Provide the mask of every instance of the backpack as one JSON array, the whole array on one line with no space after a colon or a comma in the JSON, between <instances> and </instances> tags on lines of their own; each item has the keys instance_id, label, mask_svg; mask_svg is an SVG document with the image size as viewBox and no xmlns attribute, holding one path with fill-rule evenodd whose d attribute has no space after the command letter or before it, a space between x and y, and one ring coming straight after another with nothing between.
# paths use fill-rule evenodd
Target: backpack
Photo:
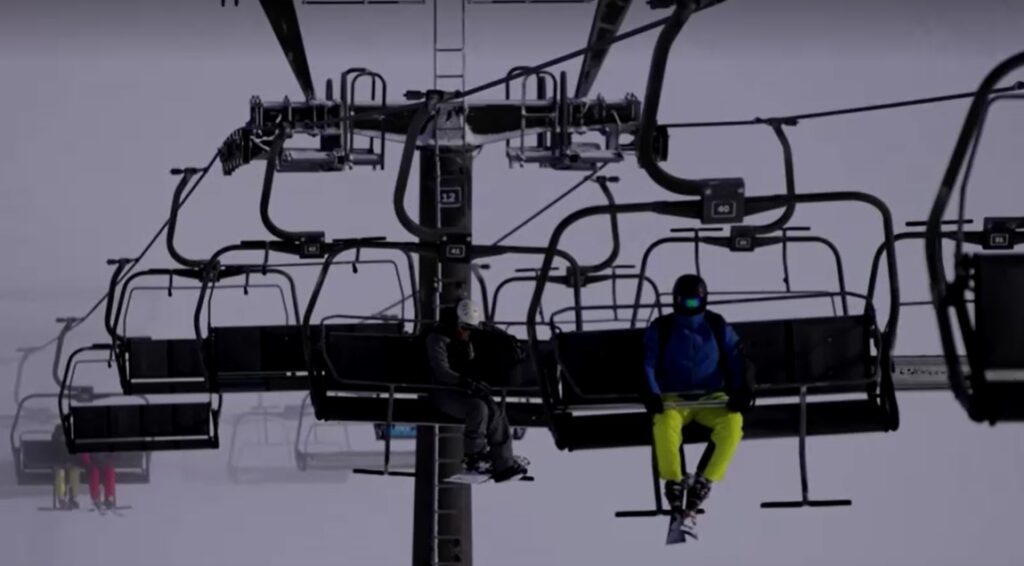
<instances>
[{"instance_id":1,"label":"backpack","mask_svg":"<svg viewBox=\"0 0 1024 566\"><path fill-rule=\"evenodd\" d=\"M704 313L705 320L711 329L719 351L718 362L718 369L725 383L725 388L730 397L751 395L755 384L754 378L755 370L754 365L745 352L741 341L738 350L744 364L744 373L740 391L731 391L731 369L727 353L726 330L727 324L723 316L717 313L709 310ZM656 373L661 371L662 361L671 332L673 314L658 317L653 323L658 333L659 345L659 359L656 366Z\"/></svg>"},{"instance_id":2,"label":"backpack","mask_svg":"<svg viewBox=\"0 0 1024 566\"><path fill-rule=\"evenodd\" d=\"M519 385L521 377L519 370L528 358L528 352L519 339L513 335L497 327L488 325L474 331L470 336L474 351L474 366L478 374L492 385L505 386Z\"/></svg>"}]
</instances>

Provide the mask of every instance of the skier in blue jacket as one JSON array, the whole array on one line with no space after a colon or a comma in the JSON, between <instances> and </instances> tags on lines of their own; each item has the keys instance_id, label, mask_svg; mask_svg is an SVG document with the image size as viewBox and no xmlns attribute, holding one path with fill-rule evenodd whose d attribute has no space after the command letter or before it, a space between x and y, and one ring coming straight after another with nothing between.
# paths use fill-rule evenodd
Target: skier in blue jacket
<instances>
[{"instance_id":1,"label":"skier in blue jacket","mask_svg":"<svg viewBox=\"0 0 1024 566\"><path fill-rule=\"evenodd\" d=\"M673 313L659 318L650 325L645 335L645 371L649 390L644 403L653 417L653 435L659 475L665 482L665 494L672 510L683 511L684 492L686 497L685 514L692 520L700 506L710 492L712 483L722 481L743 434L743 413L751 406L753 399L749 376L750 367L742 353L739 336L721 316L707 309L707 285L698 275L684 275L677 279L673 289ZM693 421L711 429L711 453L706 465L693 477L686 477L681 464L682 428ZM725 401L725 407L665 407L678 401Z\"/></svg>"}]
</instances>

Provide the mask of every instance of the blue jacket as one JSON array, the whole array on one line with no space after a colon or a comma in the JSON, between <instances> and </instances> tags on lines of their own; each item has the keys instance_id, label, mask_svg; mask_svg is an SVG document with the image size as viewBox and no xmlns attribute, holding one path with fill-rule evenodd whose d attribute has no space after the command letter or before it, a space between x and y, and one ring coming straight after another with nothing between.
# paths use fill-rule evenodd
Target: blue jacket
<instances>
[{"instance_id":1,"label":"blue jacket","mask_svg":"<svg viewBox=\"0 0 1024 566\"><path fill-rule=\"evenodd\" d=\"M745 362L739 351L739 338L731 325L725 325L725 341L727 349L729 376L722 376L719 367L719 349L712 329L703 315L687 316L672 314L671 319L671 332L668 338L664 355L660 352L662 340L656 323L649 326L645 335L645 372L651 392L657 394L681 393L691 391L717 391L742 386Z\"/></svg>"}]
</instances>

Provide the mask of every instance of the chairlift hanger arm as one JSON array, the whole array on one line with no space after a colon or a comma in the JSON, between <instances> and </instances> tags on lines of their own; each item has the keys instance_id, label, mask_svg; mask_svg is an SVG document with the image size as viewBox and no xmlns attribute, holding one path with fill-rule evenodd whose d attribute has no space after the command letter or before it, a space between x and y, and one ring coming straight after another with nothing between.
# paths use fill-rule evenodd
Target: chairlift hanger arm
<instances>
[{"instance_id":1,"label":"chairlift hanger arm","mask_svg":"<svg viewBox=\"0 0 1024 566\"><path fill-rule=\"evenodd\" d=\"M667 172L656 160L655 133L668 60L672 45L692 13L686 3L679 2L658 35L650 65L648 78L643 101L638 143L637 159L639 164L656 184L677 195L697 197L701 196L706 186L705 182L677 177Z\"/></svg>"},{"instance_id":2,"label":"chairlift hanger arm","mask_svg":"<svg viewBox=\"0 0 1024 566\"><path fill-rule=\"evenodd\" d=\"M295 232L281 228L271 219L269 209L276 168L283 151L284 143L288 136L287 128L281 128L275 137L267 160L260 202L260 217L264 226L272 236L286 242L297 242L301 244L311 243L316 244L322 243L325 238L324 232L311 231Z\"/></svg>"},{"instance_id":3,"label":"chairlift hanger arm","mask_svg":"<svg viewBox=\"0 0 1024 566\"><path fill-rule=\"evenodd\" d=\"M433 106L436 102L436 97L432 97L419 108L410 121L407 128L406 137L396 178L393 200L393 207L398 221L406 231L420 240L439 241L444 234L443 230L424 226L412 218L405 208L405 199L417 146L417 141L421 133L433 119Z\"/></svg>"},{"instance_id":4,"label":"chairlift hanger arm","mask_svg":"<svg viewBox=\"0 0 1024 566\"><path fill-rule=\"evenodd\" d=\"M168 220L166 235L166 244L169 255L174 261L185 268L200 269L205 265L202 261L188 258L179 252L175 244L175 238L177 230L178 215L182 204L182 195L198 171L192 168L172 171L172 174L180 173L180 179L173 192L170 216Z\"/></svg>"},{"instance_id":5,"label":"chairlift hanger arm","mask_svg":"<svg viewBox=\"0 0 1024 566\"><path fill-rule=\"evenodd\" d=\"M657 38L651 59L642 108L638 139L637 159L640 166L656 184L672 193L682 196L700 197L707 191L720 184L735 184L739 179L708 179L696 180L683 178L670 174L660 165L656 148L656 130L663 129L657 123L669 54L678 36L692 14L722 2L717 0L692 2L679 0L675 2L672 15L668 17ZM669 3L659 1L657 7L668 7Z\"/></svg>"},{"instance_id":6,"label":"chairlift hanger arm","mask_svg":"<svg viewBox=\"0 0 1024 566\"><path fill-rule=\"evenodd\" d=\"M791 145L784 129L784 124L778 121L766 121L765 123L771 128L782 148L785 180L786 194L792 196L796 194L794 165ZM768 234L784 228L792 218L795 212L795 202L790 202L778 219L764 225L751 227L752 235Z\"/></svg>"},{"instance_id":7,"label":"chairlift hanger arm","mask_svg":"<svg viewBox=\"0 0 1024 566\"><path fill-rule=\"evenodd\" d=\"M612 246L607 257L599 263L589 266L582 267L573 274L566 273L567 276L572 275L584 278L589 275L603 271L610 267L612 267L617 260L620 252L620 239L619 224L617 215L613 213L609 215L612 242ZM618 177L610 177L601 175L594 178L594 180L598 185L609 206L615 207L615 199L608 183L618 182Z\"/></svg>"},{"instance_id":8,"label":"chairlift hanger arm","mask_svg":"<svg viewBox=\"0 0 1024 566\"><path fill-rule=\"evenodd\" d=\"M61 383L59 372L60 357L63 352L64 344L66 336L70 331L76 321L74 318L61 318L56 321L63 325L59 334L55 349L54 360L52 366L52 378L59 387Z\"/></svg>"}]
</instances>

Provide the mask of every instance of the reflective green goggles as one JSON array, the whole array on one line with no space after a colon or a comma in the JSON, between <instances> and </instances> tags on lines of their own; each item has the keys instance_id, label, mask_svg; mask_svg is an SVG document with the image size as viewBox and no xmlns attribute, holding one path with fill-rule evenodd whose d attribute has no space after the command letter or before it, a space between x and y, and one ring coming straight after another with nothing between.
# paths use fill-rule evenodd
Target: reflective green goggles
<instances>
[{"instance_id":1,"label":"reflective green goggles","mask_svg":"<svg viewBox=\"0 0 1024 566\"><path fill-rule=\"evenodd\" d=\"M681 302L684 307L688 309L698 309L701 305L701 298L684 298Z\"/></svg>"}]
</instances>

